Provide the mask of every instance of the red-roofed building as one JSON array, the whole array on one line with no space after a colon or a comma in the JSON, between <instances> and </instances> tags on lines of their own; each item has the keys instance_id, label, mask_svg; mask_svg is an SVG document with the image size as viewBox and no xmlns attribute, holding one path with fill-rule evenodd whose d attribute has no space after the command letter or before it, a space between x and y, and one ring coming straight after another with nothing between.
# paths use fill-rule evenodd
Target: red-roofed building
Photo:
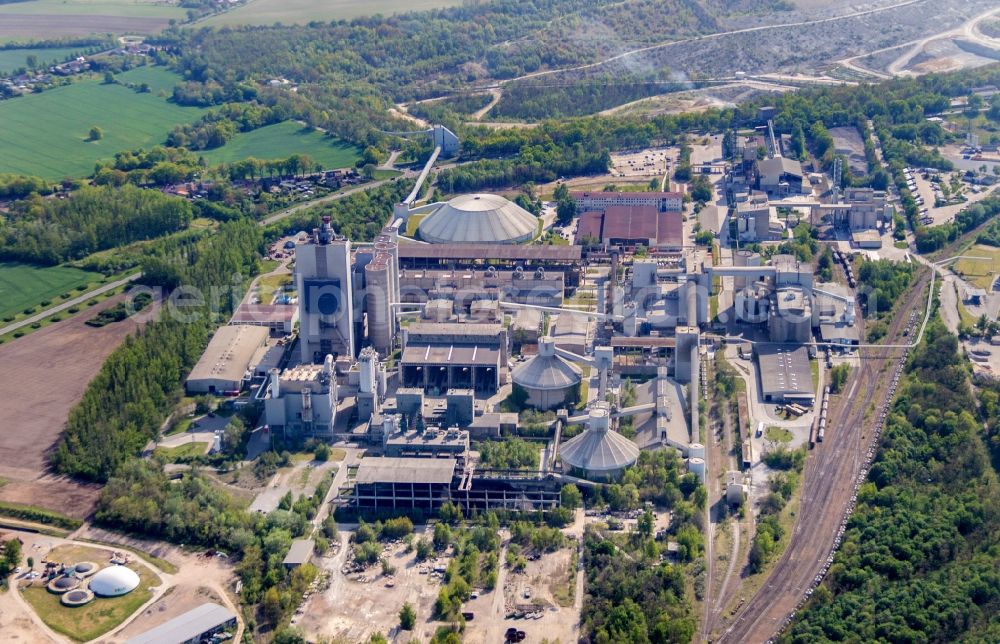
<instances>
[{"instance_id":1,"label":"red-roofed building","mask_svg":"<svg viewBox=\"0 0 1000 644\"><path fill-rule=\"evenodd\" d=\"M683 245L683 229L682 216L679 211L658 211L654 206L609 206L603 213L594 211L582 213L578 224L576 240L578 244L588 239L598 239L605 248L609 246L635 246L640 245L663 251L680 251Z\"/></svg>"}]
</instances>

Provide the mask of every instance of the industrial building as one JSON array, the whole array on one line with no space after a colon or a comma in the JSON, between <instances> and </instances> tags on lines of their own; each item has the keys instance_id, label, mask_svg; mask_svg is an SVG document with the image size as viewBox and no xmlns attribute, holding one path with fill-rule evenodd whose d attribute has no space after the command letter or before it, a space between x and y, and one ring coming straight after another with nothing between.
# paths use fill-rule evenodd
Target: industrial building
<instances>
[{"instance_id":1,"label":"industrial building","mask_svg":"<svg viewBox=\"0 0 1000 644\"><path fill-rule=\"evenodd\" d=\"M264 400L264 411L266 422L272 431L280 431L286 436L331 437L334 430L338 400L336 379L334 374L333 357L328 355L323 364L302 364L279 373L276 368L271 371L268 391Z\"/></svg>"},{"instance_id":2,"label":"industrial building","mask_svg":"<svg viewBox=\"0 0 1000 644\"><path fill-rule=\"evenodd\" d=\"M425 390L441 392L454 388L471 389L491 395L497 391L501 384L501 374L505 374L508 356L508 340L506 331L501 324L479 324L475 323L453 324L415 323L403 329L403 349L400 363L402 387L419 387Z\"/></svg>"},{"instance_id":3,"label":"industrial building","mask_svg":"<svg viewBox=\"0 0 1000 644\"><path fill-rule=\"evenodd\" d=\"M530 511L552 509L559 507L561 483L541 477L536 473L486 471L475 475L473 467L462 466L459 460L454 458L389 458L369 457L362 460L356 471L352 487L341 491L349 496L351 506L360 510L380 511L419 510L428 513L437 511L446 502L456 503L466 512L473 510L502 509Z\"/></svg>"},{"instance_id":4,"label":"industrial building","mask_svg":"<svg viewBox=\"0 0 1000 644\"><path fill-rule=\"evenodd\" d=\"M270 335L269 329L265 327L239 325L219 327L206 349L186 380L186 390L192 394L220 394L240 391L252 375L253 359L260 349L264 347Z\"/></svg>"},{"instance_id":5,"label":"industrial building","mask_svg":"<svg viewBox=\"0 0 1000 644\"><path fill-rule=\"evenodd\" d=\"M811 405L815 398L815 391L807 347L800 345L759 344L755 348L758 361L762 397L766 403L787 403L794 402Z\"/></svg>"},{"instance_id":6,"label":"industrial building","mask_svg":"<svg viewBox=\"0 0 1000 644\"><path fill-rule=\"evenodd\" d=\"M818 336L822 341L845 346L854 346L860 344L861 338L861 328L857 325L855 303L853 296L846 287L831 283L818 285L814 291L813 324Z\"/></svg>"},{"instance_id":7,"label":"industrial building","mask_svg":"<svg viewBox=\"0 0 1000 644\"><path fill-rule=\"evenodd\" d=\"M770 295L770 301L768 321L769 335L771 342L782 343L806 343L811 339L812 321L812 307L810 295L805 289L795 286L786 286L775 289Z\"/></svg>"},{"instance_id":8,"label":"industrial building","mask_svg":"<svg viewBox=\"0 0 1000 644\"><path fill-rule=\"evenodd\" d=\"M440 203L418 208L410 213L427 213L418 226L419 239L434 244L468 243L491 244L516 244L529 241L538 235L540 231L538 218L502 196L487 194L471 194L456 197L446 203Z\"/></svg>"},{"instance_id":9,"label":"industrial building","mask_svg":"<svg viewBox=\"0 0 1000 644\"><path fill-rule=\"evenodd\" d=\"M401 289L398 252L398 235L394 228L388 227L376 238L370 250L360 251L356 254L355 262L359 272L351 279L356 288L353 300L355 308L364 308L368 343L383 355L388 355L392 352L394 339L398 329L394 308L400 300Z\"/></svg>"},{"instance_id":10,"label":"industrial building","mask_svg":"<svg viewBox=\"0 0 1000 644\"><path fill-rule=\"evenodd\" d=\"M648 205L616 205L607 207L604 211L586 211L580 216L576 235L576 243L581 245L592 244L596 240L605 249L616 246L643 246L665 252L679 252L683 246L683 216L679 210L659 211L656 207Z\"/></svg>"},{"instance_id":11,"label":"industrial building","mask_svg":"<svg viewBox=\"0 0 1000 644\"><path fill-rule=\"evenodd\" d=\"M314 230L310 240L296 245L296 261L295 272L296 288L299 295L299 314L300 328L299 337L302 363L318 363L327 355L343 355L351 357L355 356L355 337L351 253L351 242L335 234L331 226L329 217L324 217L321 227Z\"/></svg>"},{"instance_id":12,"label":"industrial building","mask_svg":"<svg viewBox=\"0 0 1000 644\"><path fill-rule=\"evenodd\" d=\"M292 333L298 320L299 312L298 306L291 304L255 304L245 301L234 313L229 323L231 325L261 326L269 329L273 335L288 335Z\"/></svg>"},{"instance_id":13,"label":"industrial building","mask_svg":"<svg viewBox=\"0 0 1000 644\"><path fill-rule=\"evenodd\" d=\"M237 622L236 614L216 603L205 603L137 636L127 640L125 644L196 644L215 641L215 636L235 629Z\"/></svg>"},{"instance_id":14,"label":"industrial building","mask_svg":"<svg viewBox=\"0 0 1000 644\"><path fill-rule=\"evenodd\" d=\"M579 213L592 211L603 212L612 207L630 207L634 206L643 207L652 207L658 212L675 211L680 213L683 209L683 193L677 192L602 192L571 192L570 196L575 202Z\"/></svg>"},{"instance_id":15,"label":"industrial building","mask_svg":"<svg viewBox=\"0 0 1000 644\"><path fill-rule=\"evenodd\" d=\"M811 189L799 161L779 156L758 161L755 166L756 181L758 189L766 192L769 196L779 198L791 195L797 195L809 192Z\"/></svg>"},{"instance_id":16,"label":"industrial building","mask_svg":"<svg viewBox=\"0 0 1000 644\"><path fill-rule=\"evenodd\" d=\"M582 373L579 367L557 353L555 343L551 338L544 338L539 341L537 354L515 367L512 373L512 381L527 393L527 404L536 409L547 410L558 408L578 399Z\"/></svg>"},{"instance_id":17,"label":"industrial building","mask_svg":"<svg viewBox=\"0 0 1000 644\"><path fill-rule=\"evenodd\" d=\"M293 541L282 563L286 570L291 570L310 562L315 548L315 542L311 539L299 539Z\"/></svg>"},{"instance_id":18,"label":"industrial building","mask_svg":"<svg viewBox=\"0 0 1000 644\"><path fill-rule=\"evenodd\" d=\"M492 266L483 269L450 269L446 270L418 269L402 270L399 275L399 289L400 301L404 303L423 303L435 299L453 300L455 312L471 313L471 305L475 302L485 300L499 301L555 307L562 306L565 292L565 278L563 273L555 271L549 272L540 267L531 272L519 267L509 270L499 270Z\"/></svg>"},{"instance_id":19,"label":"industrial building","mask_svg":"<svg viewBox=\"0 0 1000 644\"><path fill-rule=\"evenodd\" d=\"M777 238L775 227L780 231L781 225L772 214L772 208L764 191L754 191L746 194L746 199L736 201L737 234L739 241L750 242L764 241Z\"/></svg>"}]
</instances>

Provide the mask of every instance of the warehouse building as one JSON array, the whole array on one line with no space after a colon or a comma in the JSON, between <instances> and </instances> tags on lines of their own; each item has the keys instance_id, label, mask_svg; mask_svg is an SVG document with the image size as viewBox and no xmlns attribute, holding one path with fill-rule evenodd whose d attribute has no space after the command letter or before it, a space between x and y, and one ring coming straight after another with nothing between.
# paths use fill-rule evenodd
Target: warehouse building
<instances>
[{"instance_id":1,"label":"warehouse building","mask_svg":"<svg viewBox=\"0 0 1000 644\"><path fill-rule=\"evenodd\" d=\"M756 349L758 359L762 397L766 403L790 403L794 402L811 405L815 398L815 392L807 347L801 345L759 344Z\"/></svg>"},{"instance_id":2,"label":"warehouse building","mask_svg":"<svg viewBox=\"0 0 1000 644\"><path fill-rule=\"evenodd\" d=\"M679 210L660 211L656 207L647 205L617 205L608 207L603 211L585 211L580 217L575 241L579 245L586 245L598 242L605 249L614 246L643 246L665 252L679 252L683 245L683 216Z\"/></svg>"},{"instance_id":3,"label":"warehouse building","mask_svg":"<svg viewBox=\"0 0 1000 644\"><path fill-rule=\"evenodd\" d=\"M311 561L315 546L314 540L310 539L300 539L292 542L288 552L282 562L287 571L306 564Z\"/></svg>"},{"instance_id":4,"label":"warehouse building","mask_svg":"<svg viewBox=\"0 0 1000 644\"><path fill-rule=\"evenodd\" d=\"M221 605L213 603L205 603L148 631L126 641L126 644L196 644L214 641L216 635L235 629L237 622L236 615Z\"/></svg>"},{"instance_id":5,"label":"warehouse building","mask_svg":"<svg viewBox=\"0 0 1000 644\"><path fill-rule=\"evenodd\" d=\"M212 338L203 354L189 375L185 385L189 394L222 394L228 392L238 392L251 377L254 357L265 345L270 335L269 329L265 327L239 325L220 327Z\"/></svg>"},{"instance_id":6,"label":"warehouse building","mask_svg":"<svg viewBox=\"0 0 1000 644\"><path fill-rule=\"evenodd\" d=\"M565 289L565 278L562 272L554 271L548 272L540 267L530 272L519 267L509 270L498 270L492 266L481 270L476 268L451 270L413 269L400 271L399 278L400 300L404 303L424 303L430 300L441 299L454 301L456 310L469 313L473 302L485 300L499 301L555 307L562 307Z\"/></svg>"}]
</instances>

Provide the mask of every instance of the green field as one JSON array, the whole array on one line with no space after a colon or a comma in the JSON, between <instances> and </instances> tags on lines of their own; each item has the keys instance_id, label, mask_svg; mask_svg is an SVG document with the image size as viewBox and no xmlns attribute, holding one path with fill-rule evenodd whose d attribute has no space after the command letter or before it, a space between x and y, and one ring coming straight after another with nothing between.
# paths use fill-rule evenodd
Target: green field
<instances>
[{"instance_id":1,"label":"green field","mask_svg":"<svg viewBox=\"0 0 1000 644\"><path fill-rule=\"evenodd\" d=\"M158 18L183 20L186 15L186 10L176 5L160 0L31 0L24 2L17 2L0 5L0 14L21 15L41 15L60 16L73 15L106 16L128 18Z\"/></svg>"},{"instance_id":2,"label":"green field","mask_svg":"<svg viewBox=\"0 0 1000 644\"><path fill-rule=\"evenodd\" d=\"M100 81L88 79L68 86L0 102L0 172L36 175L53 181L67 176L80 177L92 175L96 161L113 157L116 152L163 143L169 130L175 125L195 121L204 111L200 108L175 105L151 93L141 94L121 85L104 85ZM98 141L88 141L88 131L95 125L101 127L105 135Z\"/></svg>"},{"instance_id":3,"label":"green field","mask_svg":"<svg viewBox=\"0 0 1000 644\"><path fill-rule=\"evenodd\" d=\"M138 84L147 83L152 93L157 95L161 91L165 92L167 96L171 95L174 87L183 80L180 76L166 67L162 66L145 65L117 75L115 80L122 84Z\"/></svg>"},{"instance_id":4,"label":"green field","mask_svg":"<svg viewBox=\"0 0 1000 644\"><path fill-rule=\"evenodd\" d=\"M137 610L154 595L150 588L160 585L160 580L147 566L133 562L127 565L139 575L140 583L136 589L124 595L110 598L99 597L84 606L76 607L66 607L61 604L59 595L51 593L38 581L21 588L22 597L48 627L76 641L89 641L107 632L120 624ZM84 561L102 562L107 560L107 551L88 547L63 545L54 549L47 555L57 561L79 562ZM54 558L61 555L64 559Z\"/></svg>"},{"instance_id":5,"label":"green field","mask_svg":"<svg viewBox=\"0 0 1000 644\"><path fill-rule=\"evenodd\" d=\"M21 48L0 50L0 74L12 73L16 69L26 66L26 58L31 55L36 56L40 65L49 65L61 63L77 56L79 52L86 51L86 48L74 47L63 47L59 48Z\"/></svg>"},{"instance_id":6,"label":"green field","mask_svg":"<svg viewBox=\"0 0 1000 644\"><path fill-rule=\"evenodd\" d=\"M99 280L101 276L97 273L89 272L66 266L41 267L17 263L0 263L0 319L20 313L25 309L39 306L42 301L57 301L65 293L79 294L76 288Z\"/></svg>"},{"instance_id":7,"label":"green field","mask_svg":"<svg viewBox=\"0 0 1000 644\"><path fill-rule=\"evenodd\" d=\"M325 21L340 19L348 19L380 13L386 15L400 12L425 10L442 7L461 5L463 0L253 0L247 4L234 10L210 18L199 24L216 26L229 25L270 25L276 22L285 24L306 23L314 20Z\"/></svg>"},{"instance_id":8,"label":"green field","mask_svg":"<svg viewBox=\"0 0 1000 644\"><path fill-rule=\"evenodd\" d=\"M307 154L326 168L341 168L351 166L360 158L360 151L355 145L329 138L320 132L307 129L294 121L287 121L237 135L234 139L221 148L206 152L204 156L209 165L228 163L250 157L266 160L284 159L294 154Z\"/></svg>"},{"instance_id":9,"label":"green field","mask_svg":"<svg viewBox=\"0 0 1000 644\"><path fill-rule=\"evenodd\" d=\"M985 245L976 245L961 254L968 257L981 257L985 259L960 259L953 266L954 271L976 286L987 290L991 289L993 281L1000 272L1000 249Z\"/></svg>"}]
</instances>

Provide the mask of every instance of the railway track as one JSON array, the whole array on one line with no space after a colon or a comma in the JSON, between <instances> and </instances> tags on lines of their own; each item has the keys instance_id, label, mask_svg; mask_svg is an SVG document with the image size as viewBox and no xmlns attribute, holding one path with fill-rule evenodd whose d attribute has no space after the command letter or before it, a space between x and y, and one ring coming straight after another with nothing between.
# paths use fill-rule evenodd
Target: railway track
<instances>
[{"instance_id":1,"label":"railway track","mask_svg":"<svg viewBox=\"0 0 1000 644\"><path fill-rule=\"evenodd\" d=\"M871 454L882 414L894 389L891 372L900 367L906 355L905 349L861 349L862 366L848 384L847 394L840 397L831 408L831 422L824 441L811 451L806 463L800 511L787 548L764 585L743 607L732 624L723 633L717 641L736 644L767 642L789 623L794 612L825 574L839 541L845 519L853 507L853 497L867 456ZM920 273L890 322L885 344L894 344L907 339L903 332L913 328L923 303L931 272L927 270Z\"/></svg>"}]
</instances>

